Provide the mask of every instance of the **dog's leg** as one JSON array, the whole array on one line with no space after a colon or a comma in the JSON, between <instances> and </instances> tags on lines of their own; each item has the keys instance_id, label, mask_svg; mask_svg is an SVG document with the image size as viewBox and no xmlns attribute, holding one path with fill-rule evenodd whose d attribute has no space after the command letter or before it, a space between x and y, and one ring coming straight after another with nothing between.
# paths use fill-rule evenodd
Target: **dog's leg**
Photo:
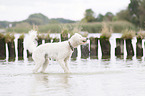
<instances>
[{"instance_id":1,"label":"dog's leg","mask_svg":"<svg viewBox=\"0 0 145 96\"><path fill-rule=\"evenodd\" d=\"M69 58L67 58L63 61L65 62L65 67L69 70L68 66L68 62Z\"/></svg>"},{"instance_id":2,"label":"dog's leg","mask_svg":"<svg viewBox=\"0 0 145 96\"><path fill-rule=\"evenodd\" d=\"M66 57L64 61L65 63L66 68L69 70L68 66L68 62L72 54L71 54L67 57Z\"/></svg>"},{"instance_id":3,"label":"dog's leg","mask_svg":"<svg viewBox=\"0 0 145 96\"><path fill-rule=\"evenodd\" d=\"M35 61L36 64L34 69L33 72L35 73L39 70L42 65L43 63L44 65L45 59L43 58L40 59L36 61L38 62Z\"/></svg>"},{"instance_id":4,"label":"dog's leg","mask_svg":"<svg viewBox=\"0 0 145 96\"><path fill-rule=\"evenodd\" d=\"M41 72L44 73L46 68L47 68L47 67L49 63L48 57L46 60L45 58L45 61L43 65L42 64L42 68Z\"/></svg>"},{"instance_id":5,"label":"dog's leg","mask_svg":"<svg viewBox=\"0 0 145 96\"><path fill-rule=\"evenodd\" d=\"M41 64L40 63L36 63L35 67L33 71L33 73L37 73L37 72L41 66Z\"/></svg>"},{"instance_id":6,"label":"dog's leg","mask_svg":"<svg viewBox=\"0 0 145 96\"><path fill-rule=\"evenodd\" d=\"M65 63L64 60L58 60L58 61L60 65L63 69L65 73L70 73L68 69L65 67Z\"/></svg>"}]
</instances>

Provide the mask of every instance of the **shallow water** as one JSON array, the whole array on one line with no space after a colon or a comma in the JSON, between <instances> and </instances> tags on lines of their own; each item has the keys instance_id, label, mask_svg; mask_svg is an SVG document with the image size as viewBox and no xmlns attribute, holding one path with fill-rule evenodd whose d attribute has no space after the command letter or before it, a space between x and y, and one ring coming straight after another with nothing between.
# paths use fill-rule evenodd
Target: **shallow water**
<instances>
[{"instance_id":1,"label":"shallow water","mask_svg":"<svg viewBox=\"0 0 145 96\"><path fill-rule=\"evenodd\" d=\"M24 46L24 60L18 60L18 55L15 59L15 61L8 61L8 48L7 51L7 56L6 60L0 60L0 96L144 96L145 94L145 53L142 58L138 59L137 59L135 55L132 59L127 59L127 57L126 48L124 44L124 56L120 59L115 57L115 52L114 52L116 45L115 38L117 38L121 37L121 34L113 34L111 38L110 37L111 49L111 57L108 59L102 59L101 50L100 45L98 45L98 51L99 51L98 55L98 59L94 59L86 58L88 59L83 59L79 58L81 57L80 47L78 47L78 56L76 60L70 60L69 65L69 66L71 73L69 74L65 74L62 69L56 61L50 60L50 63L46 70L46 73L40 73L34 74L32 71L34 67L34 63L31 59L27 59L26 50ZM134 51L136 47L136 40L135 37L132 41L133 43ZM98 36L99 38L100 34L89 34L89 37L93 36L94 37ZM16 33L15 45L17 46L17 42L18 36ZM60 36L59 34L52 34L52 36L50 37ZM143 41L143 52L144 50L144 39ZM17 55L17 50L16 48L16 56Z\"/></svg>"},{"instance_id":2,"label":"shallow water","mask_svg":"<svg viewBox=\"0 0 145 96\"><path fill-rule=\"evenodd\" d=\"M0 96L144 96L145 92L145 65L144 61L140 60L130 60L116 59L112 61L110 60L86 59L88 60L82 59L79 60L71 60L69 65L70 71L73 73L69 74L65 74L62 69L56 61L51 60L49 65L47 69L46 68L46 73L40 73L34 74L33 75L32 70L34 66L34 62L32 61L18 61L12 62L4 61L0 61Z\"/></svg>"}]
</instances>

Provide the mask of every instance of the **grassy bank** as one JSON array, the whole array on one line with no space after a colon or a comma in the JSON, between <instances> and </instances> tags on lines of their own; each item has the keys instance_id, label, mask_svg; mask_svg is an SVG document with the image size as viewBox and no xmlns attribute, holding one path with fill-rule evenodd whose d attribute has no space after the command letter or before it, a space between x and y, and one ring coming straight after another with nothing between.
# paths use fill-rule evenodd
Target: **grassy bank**
<instances>
[{"instance_id":1,"label":"grassy bank","mask_svg":"<svg viewBox=\"0 0 145 96\"><path fill-rule=\"evenodd\" d=\"M73 27L78 26L82 27L82 31L88 31L90 33L100 33L102 29L102 24L104 23L100 22L96 22L98 23L85 23L81 24L73 23L69 24L71 23L67 24L52 24L42 25L38 26L38 30L41 34L41 32L44 33L50 32L51 33L60 33L62 30L62 26L66 26L70 32L71 30L72 32ZM119 33L126 29L136 30L134 31L138 30L137 29L134 25L128 22L124 21L117 21L115 22L104 22L106 23L108 28L112 28L113 33ZM33 28L32 25L24 25L22 26L18 26L10 28L5 29L7 30L5 31L10 32L22 33L27 32Z\"/></svg>"}]
</instances>

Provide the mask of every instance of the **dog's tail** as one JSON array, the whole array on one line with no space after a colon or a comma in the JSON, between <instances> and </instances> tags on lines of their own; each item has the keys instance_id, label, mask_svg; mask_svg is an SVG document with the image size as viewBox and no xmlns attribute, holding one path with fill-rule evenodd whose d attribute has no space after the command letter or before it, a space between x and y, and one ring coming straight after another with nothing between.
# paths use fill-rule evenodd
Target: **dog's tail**
<instances>
[{"instance_id":1,"label":"dog's tail","mask_svg":"<svg viewBox=\"0 0 145 96\"><path fill-rule=\"evenodd\" d=\"M36 42L37 36L37 31L31 30L30 32L29 30L28 36L26 36L25 42L25 46L27 50L31 53L34 53L32 52L36 49L37 45L37 40Z\"/></svg>"}]
</instances>

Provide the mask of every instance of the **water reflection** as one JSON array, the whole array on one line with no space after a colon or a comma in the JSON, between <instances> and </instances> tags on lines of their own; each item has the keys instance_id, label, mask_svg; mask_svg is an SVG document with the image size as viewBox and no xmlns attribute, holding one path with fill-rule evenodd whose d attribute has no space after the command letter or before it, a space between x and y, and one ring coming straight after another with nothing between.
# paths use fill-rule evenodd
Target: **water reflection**
<instances>
[{"instance_id":1,"label":"water reflection","mask_svg":"<svg viewBox=\"0 0 145 96\"><path fill-rule=\"evenodd\" d=\"M46 93L49 95L50 94L59 94L57 93L55 92L58 91L56 92L60 91L61 92L60 94L65 93L65 90L69 89L71 87L69 83L70 74L69 76L69 74L57 73L50 73L46 74L48 73L44 74L43 73L41 74L34 74L34 80L32 84L33 88L32 86L32 93L36 93L32 95L40 94L38 93L41 92L43 89L43 93L47 94Z\"/></svg>"}]
</instances>

